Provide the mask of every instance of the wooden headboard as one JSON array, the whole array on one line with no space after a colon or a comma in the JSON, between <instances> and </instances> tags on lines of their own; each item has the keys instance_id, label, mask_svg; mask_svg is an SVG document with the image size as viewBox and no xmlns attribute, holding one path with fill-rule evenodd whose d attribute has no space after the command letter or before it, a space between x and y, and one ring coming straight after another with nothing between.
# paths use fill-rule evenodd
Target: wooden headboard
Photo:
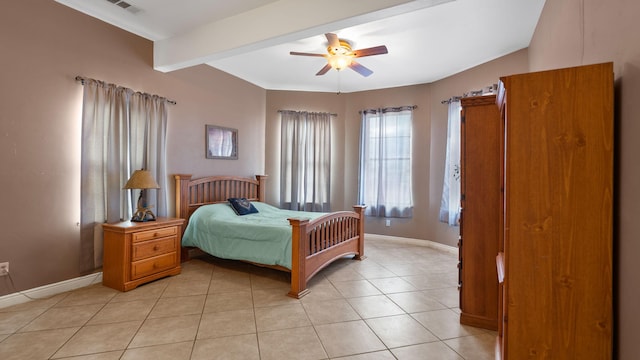
<instances>
[{"instance_id":1,"label":"wooden headboard","mask_svg":"<svg viewBox=\"0 0 640 360\"><path fill-rule=\"evenodd\" d=\"M256 179L233 176L211 176L191 180L192 175L180 174L175 175L176 187L175 191L176 199L176 216L184 219L188 222L190 216L197 208L203 205L226 202L228 198L237 197L243 197L253 201L265 202L265 184L267 175L255 175Z\"/></svg>"}]
</instances>

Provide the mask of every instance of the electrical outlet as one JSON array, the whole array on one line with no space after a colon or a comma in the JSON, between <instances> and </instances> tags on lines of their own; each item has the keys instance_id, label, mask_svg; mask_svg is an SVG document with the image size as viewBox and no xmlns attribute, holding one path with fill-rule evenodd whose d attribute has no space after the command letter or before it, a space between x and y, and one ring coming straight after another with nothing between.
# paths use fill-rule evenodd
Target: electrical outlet
<instances>
[{"instance_id":1,"label":"electrical outlet","mask_svg":"<svg viewBox=\"0 0 640 360\"><path fill-rule=\"evenodd\" d=\"M0 276L4 276L9 274L9 262L4 262L0 263Z\"/></svg>"},{"instance_id":2,"label":"electrical outlet","mask_svg":"<svg viewBox=\"0 0 640 360\"><path fill-rule=\"evenodd\" d=\"M385 224L386 227L390 227L391 225L391 221L390 219L386 219Z\"/></svg>"}]
</instances>

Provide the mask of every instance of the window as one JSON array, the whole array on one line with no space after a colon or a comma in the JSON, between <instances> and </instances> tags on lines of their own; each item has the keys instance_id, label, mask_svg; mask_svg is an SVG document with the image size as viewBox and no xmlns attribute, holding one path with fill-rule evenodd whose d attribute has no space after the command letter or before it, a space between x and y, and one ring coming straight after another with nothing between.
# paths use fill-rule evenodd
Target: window
<instances>
[{"instance_id":1,"label":"window","mask_svg":"<svg viewBox=\"0 0 640 360\"><path fill-rule=\"evenodd\" d=\"M138 192L122 188L135 170L144 169L150 171L160 186L156 191L145 192L143 200L155 206L154 212L159 216L168 216L167 199L168 179L166 175L166 134L169 100L159 96L136 92L134 90L92 79L79 78L83 85L81 181L81 235L82 253L81 265L86 271L101 267L103 254L102 223L118 221L131 218L134 212Z\"/></svg>"},{"instance_id":2,"label":"window","mask_svg":"<svg viewBox=\"0 0 640 360\"><path fill-rule=\"evenodd\" d=\"M326 212L330 211L331 127L331 113L319 113L288 111L281 111L281 180L280 203L281 208L294 210Z\"/></svg>"},{"instance_id":3,"label":"window","mask_svg":"<svg viewBox=\"0 0 640 360\"><path fill-rule=\"evenodd\" d=\"M367 205L365 214L369 216L405 218L412 217L412 153L412 116L414 107L402 107L400 108L370 109L361 112L360 161L358 202Z\"/></svg>"},{"instance_id":4,"label":"window","mask_svg":"<svg viewBox=\"0 0 640 360\"><path fill-rule=\"evenodd\" d=\"M460 213L460 196L461 192L460 181L460 141L461 105L459 99L453 99L449 101L448 118L448 127L447 142L443 188L441 203L439 214L439 220L453 226L459 225Z\"/></svg>"}]
</instances>

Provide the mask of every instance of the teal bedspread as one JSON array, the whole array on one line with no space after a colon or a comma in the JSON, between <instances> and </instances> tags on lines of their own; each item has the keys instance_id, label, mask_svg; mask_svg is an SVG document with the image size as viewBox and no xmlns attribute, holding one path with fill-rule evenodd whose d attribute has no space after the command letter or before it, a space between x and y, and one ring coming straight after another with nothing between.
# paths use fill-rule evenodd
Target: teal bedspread
<instances>
[{"instance_id":1,"label":"teal bedspread","mask_svg":"<svg viewBox=\"0 0 640 360\"><path fill-rule=\"evenodd\" d=\"M323 213L283 210L261 202L252 202L259 213L238 216L228 203L224 203L201 206L192 214L182 239L182 245L196 247L214 256L226 259L243 260L268 265L279 265L291 270L291 227L287 218L314 219L327 214Z\"/></svg>"}]
</instances>

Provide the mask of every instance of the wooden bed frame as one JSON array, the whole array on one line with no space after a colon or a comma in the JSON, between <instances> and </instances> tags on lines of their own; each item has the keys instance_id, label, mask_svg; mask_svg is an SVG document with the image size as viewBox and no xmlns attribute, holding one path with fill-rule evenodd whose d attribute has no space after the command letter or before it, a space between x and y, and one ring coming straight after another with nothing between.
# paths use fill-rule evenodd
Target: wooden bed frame
<instances>
[{"instance_id":1,"label":"wooden bed frame","mask_svg":"<svg viewBox=\"0 0 640 360\"><path fill-rule=\"evenodd\" d=\"M364 260L364 205L355 205L352 211L342 211L330 213L314 220L289 219L292 229L292 270L279 266L257 264L291 273L291 289L288 295L295 298L300 298L308 293L307 282L319 271L337 259L349 255L354 255L355 260ZM202 205L227 202L228 197L244 197L252 201L265 201L265 187L266 175L256 175L256 179L231 176L216 176L191 179L192 175L175 174L176 188L176 216L185 219L187 224L192 213ZM188 248L183 248L183 261L188 260Z\"/></svg>"}]
</instances>

